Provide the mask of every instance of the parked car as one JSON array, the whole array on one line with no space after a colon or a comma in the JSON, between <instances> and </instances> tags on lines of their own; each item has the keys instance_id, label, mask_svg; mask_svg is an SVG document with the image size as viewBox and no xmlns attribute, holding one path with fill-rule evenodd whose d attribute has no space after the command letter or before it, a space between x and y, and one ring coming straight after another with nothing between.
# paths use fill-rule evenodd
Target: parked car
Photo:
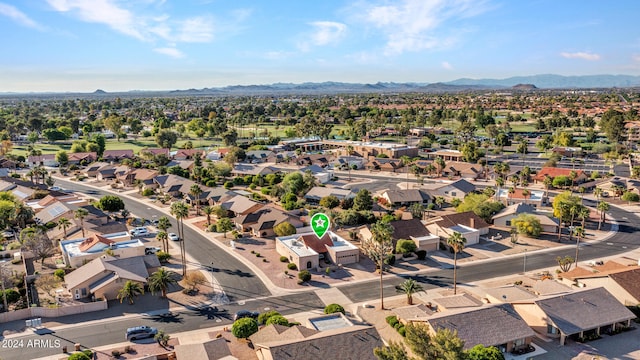
<instances>
[{"instance_id":1,"label":"parked car","mask_svg":"<svg viewBox=\"0 0 640 360\"><path fill-rule=\"evenodd\" d=\"M155 336L157 333L157 329L153 327L145 326L139 326L135 327L127 328L125 337L127 341L133 341L139 339L147 338Z\"/></svg>"},{"instance_id":2,"label":"parked car","mask_svg":"<svg viewBox=\"0 0 640 360\"><path fill-rule=\"evenodd\" d=\"M235 313L233 318L234 322L239 319L244 318L250 318L257 319L259 315L259 313L258 312L254 312L247 310L239 310L239 311Z\"/></svg>"},{"instance_id":3,"label":"parked car","mask_svg":"<svg viewBox=\"0 0 640 360\"><path fill-rule=\"evenodd\" d=\"M162 250L158 247L146 247L145 250L145 254L147 255L154 254Z\"/></svg>"},{"instance_id":4,"label":"parked car","mask_svg":"<svg viewBox=\"0 0 640 360\"><path fill-rule=\"evenodd\" d=\"M58 186L53 186L48 189L51 191L60 191L64 190L64 189Z\"/></svg>"},{"instance_id":5,"label":"parked car","mask_svg":"<svg viewBox=\"0 0 640 360\"><path fill-rule=\"evenodd\" d=\"M149 232L147 228L145 227L137 227L131 230L130 231L131 236L141 236L149 234Z\"/></svg>"},{"instance_id":6,"label":"parked car","mask_svg":"<svg viewBox=\"0 0 640 360\"><path fill-rule=\"evenodd\" d=\"M178 235L174 233L169 233L168 235L168 239L172 240L173 241L179 241L180 239Z\"/></svg>"}]
</instances>

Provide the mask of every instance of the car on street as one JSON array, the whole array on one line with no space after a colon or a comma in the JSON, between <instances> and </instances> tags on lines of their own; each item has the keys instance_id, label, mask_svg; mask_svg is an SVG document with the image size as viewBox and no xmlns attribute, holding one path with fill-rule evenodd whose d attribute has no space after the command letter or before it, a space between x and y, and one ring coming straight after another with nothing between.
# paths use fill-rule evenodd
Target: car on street
<instances>
[{"instance_id":1,"label":"car on street","mask_svg":"<svg viewBox=\"0 0 640 360\"><path fill-rule=\"evenodd\" d=\"M157 247L146 247L145 250L145 255L148 255L155 254L160 251L161 251L161 248Z\"/></svg>"},{"instance_id":2,"label":"car on street","mask_svg":"<svg viewBox=\"0 0 640 360\"><path fill-rule=\"evenodd\" d=\"M132 341L140 339L147 338L155 336L158 332L156 328L147 326L139 326L135 327L127 328L125 337L127 341Z\"/></svg>"},{"instance_id":3,"label":"car on street","mask_svg":"<svg viewBox=\"0 0 640 360\"><path fill-rule=\"evenodd\" d=\"M259 315L259 313L258 312L254 312L247 310L240 310L235 313L233 318L234 322L239 319L244 318L250 318L257 319Z\"/></svg>"},{"instance_id":4,"label":"car on street","mask_svg":"<svg viewBox=\"0 0 640 360\"><path fill-rule=\"evenodd\" d=\"M145 227L137 227L131 230L130 231L130 235L135 237L137 236L141 236L148 235L149 233L148 229Z\"/></svg>"},{"instance_id":5,"label":"car on street","mask_svg":"<svg viewBox=\"0 0 640 360\"><path fill-rule=\"evenodd\" d=\"M48 189L51 191L60 191L64 190L64 189L58 186L53 186Z\"/></svg>"},{"instance_id":6,"label":"car on street","mask_svg":"<svg viewBox=\"0 0 640 360\"><path fill-rule=\"evenodd\" d=\"M173 241L179 241L180 239L178 235L174 233L169 233L168 235L168 239L172 240Z\"/></svg>"}]
</instances>

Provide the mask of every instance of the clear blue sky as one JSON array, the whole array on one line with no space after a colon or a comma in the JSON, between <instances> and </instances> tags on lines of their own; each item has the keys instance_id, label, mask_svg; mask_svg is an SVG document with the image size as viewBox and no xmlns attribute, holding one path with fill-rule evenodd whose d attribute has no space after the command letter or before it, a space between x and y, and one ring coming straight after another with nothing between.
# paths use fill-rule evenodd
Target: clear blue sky
<instances>
[{"instance_id":1,"label":"clear blue sky","mask_svg":"<svg viewBox=\"0 0 640 360\"><path fill-rule=\"evenodd\" d=\"M564 75L617 74L640 75L640 28L638 24L640 1L561 0L369 0L16 0L0 0L0 32L2 39L0 62L0 92L55 91L92 91L99 88L108 91L185 89L242 84L265 84L279 82L432 82L453 80L461 77L493 78L550 73Z\"/></svg>"}]
</instances>

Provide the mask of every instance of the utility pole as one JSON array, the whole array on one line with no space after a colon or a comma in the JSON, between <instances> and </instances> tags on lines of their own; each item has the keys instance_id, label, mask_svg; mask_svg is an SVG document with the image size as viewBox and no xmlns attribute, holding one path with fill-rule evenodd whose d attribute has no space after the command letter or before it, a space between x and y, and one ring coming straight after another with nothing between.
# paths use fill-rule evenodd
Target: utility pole
<instances>
[{"instance_id":1,"label":"utility pole","mask_svg":"<svg viewBox=\"0 0 640 360\"><path fill-rule=\"evenodd\" d=\"M4 282L4 268L2 267L0 267L0 281L1 287L3 294L3 303L4 307L3 308L3 312L7 312L8 311L7 296L5 289Z\"/></svg>"},{"instance_id":2,"label":"utility pole","mask_svg":"<svg viewBox=\"0 0 640 360\"><path fill-rule=\"evenodd\" d=\"M526 274L526 263L527 249L525 249L524 252L524 256L523 271L523 275Z\"/></svg>"}]
</instances>

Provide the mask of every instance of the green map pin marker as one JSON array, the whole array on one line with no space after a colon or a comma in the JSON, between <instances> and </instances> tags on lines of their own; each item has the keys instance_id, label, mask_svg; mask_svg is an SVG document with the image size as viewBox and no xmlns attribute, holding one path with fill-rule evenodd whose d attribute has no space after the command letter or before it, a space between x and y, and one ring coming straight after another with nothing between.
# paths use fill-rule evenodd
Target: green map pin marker
<instances>
[{"instance_id":1,"label":"green map pin marker","mask_svg":"<svg viewBox=\"0 0 640 360\"><path fill-rule=\"evenodd\" d=\"M311 222L311 226L313 231L318 238L322 238L326 234L330 227L330 222L329 218L326 214L322 213L317 213L312 216Z\"/></svg>"}]
</instances>

